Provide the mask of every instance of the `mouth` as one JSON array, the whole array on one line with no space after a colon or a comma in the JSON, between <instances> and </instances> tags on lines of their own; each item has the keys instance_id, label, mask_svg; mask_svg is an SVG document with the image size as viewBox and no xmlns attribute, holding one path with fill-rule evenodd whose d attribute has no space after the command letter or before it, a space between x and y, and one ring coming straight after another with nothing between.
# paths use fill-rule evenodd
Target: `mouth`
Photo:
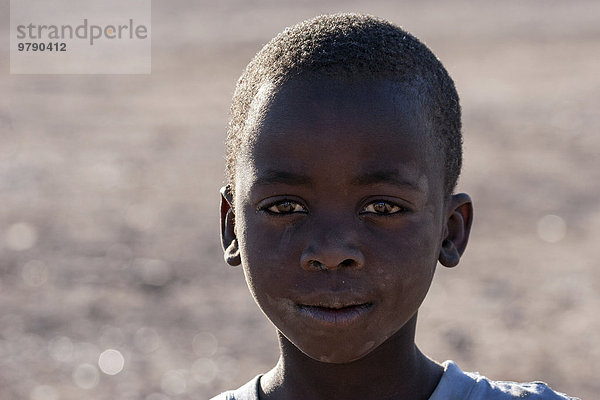
<instances>
[{"instance_id":1,"label":"mouth","mask_svg":"<svg viewBox=\"0 0 600 400\"><path fill-rule=\"evenodd\" d=\"M300 313L304 316L326 325L335 326L346 326L354 323L369 313L373 306L373 303L369 302L364 303L348 304L341 304L337 303L312 305L306 304L297 304L296 307Z\"/></svg>"}]
</instances>

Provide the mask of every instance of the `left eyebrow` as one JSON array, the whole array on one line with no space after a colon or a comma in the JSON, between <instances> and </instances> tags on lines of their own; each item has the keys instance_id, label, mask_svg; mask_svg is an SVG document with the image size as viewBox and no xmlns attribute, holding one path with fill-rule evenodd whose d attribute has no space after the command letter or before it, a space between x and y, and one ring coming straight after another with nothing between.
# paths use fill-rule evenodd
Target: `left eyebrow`
<instances>
[{"instance_id":1,"label":"left eyebrow","mask_svg":"<svg viewBox=\"0 0 600 400\"><path fill-rule=\"evenodd\" d=\"M423 188L415 182L401 177L397 170L382 170L380 171L375 171L364 174L352 179L351 184L358 186L363 186L377 184L389 184L395 186L412 189L412 190L422 192Z\"/></svg>"}]
</instances>

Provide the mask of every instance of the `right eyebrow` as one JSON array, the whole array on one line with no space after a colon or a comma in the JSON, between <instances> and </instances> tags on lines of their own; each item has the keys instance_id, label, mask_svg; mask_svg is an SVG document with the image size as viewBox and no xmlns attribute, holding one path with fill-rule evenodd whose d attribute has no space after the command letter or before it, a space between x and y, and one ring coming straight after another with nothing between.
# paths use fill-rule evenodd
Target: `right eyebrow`
<instances>
[{"instance_id":1,"label":"right eyebrow","mask_svg":"<svg viewBox=\"0 0 600 400\"><path fill-rule=\"evenodd\" d=\"M266 171L259 176L254 183L254 185L270 185L275 184L298 185L308 185L312 184L312 180L307 176L287 171L275 170L271 169Z\"/></svg>"}]
</instances>

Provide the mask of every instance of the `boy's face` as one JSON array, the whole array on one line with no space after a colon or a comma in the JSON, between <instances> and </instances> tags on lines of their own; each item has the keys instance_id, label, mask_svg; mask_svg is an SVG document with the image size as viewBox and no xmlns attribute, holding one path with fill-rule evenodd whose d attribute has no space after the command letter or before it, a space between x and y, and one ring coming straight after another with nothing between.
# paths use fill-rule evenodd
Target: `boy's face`
<instances>
[{"instance_id":1,"label":"boy's face","mask_svg":"<svg viewBox=\"0 0 600 400\"><path fill-rule=\"evenodd\" d=\"M430 286L438 258L448 235L449 208L444 195L443 156L429 144L426 122L411 89L389 81L363 82L344 82L328 79L296 80L286 83L274 96L264 96L253 103L255 140L241 155L236 168L235 217L227 216L228 202L222 210L224 219L224 241L230 264L242 263L250 290L262 310L284 336L305 354L319 361L343 363L361 358L398 332L414 317Z\"/></svg>"}]
</instances>

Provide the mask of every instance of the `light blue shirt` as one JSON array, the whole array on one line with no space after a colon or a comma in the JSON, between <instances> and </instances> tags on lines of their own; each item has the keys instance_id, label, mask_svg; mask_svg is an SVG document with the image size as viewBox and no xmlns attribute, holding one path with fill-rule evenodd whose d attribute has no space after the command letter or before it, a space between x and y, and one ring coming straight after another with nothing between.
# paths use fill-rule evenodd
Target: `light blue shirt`
<instances>
[{"instance_id":1,"label":"light blue shirt","mask_svg":"<svg viewBox=\"0 0 600 400\"><path fill-rule=\"evenodd\" d=\"M559 400L576 399L554 391L542 382L520 383L504 381L493 381L477 373L465 373L452 361L447 361L442 364L444 367L444 372L441 379L429 400L500 400L519 399L542 400Z\"/></svg>"},{"instance_id":2,"label":"light blue shirt","mask_svg":"<svg viewBox=\"0 0 600 400\"><path fill-rule=\"evenodd\" d=\"M493 381L476 373L465 373L452 361L447 361L442 364L445 368L441 379L429 400L506 400L517 399L540 400L579 400L576 398L570 397L552 390L544 382L521 383L498 381ZM258 390L261 374L237 390L223 393L210 400L259 400Z\"/></svg>"}]
</instances>

